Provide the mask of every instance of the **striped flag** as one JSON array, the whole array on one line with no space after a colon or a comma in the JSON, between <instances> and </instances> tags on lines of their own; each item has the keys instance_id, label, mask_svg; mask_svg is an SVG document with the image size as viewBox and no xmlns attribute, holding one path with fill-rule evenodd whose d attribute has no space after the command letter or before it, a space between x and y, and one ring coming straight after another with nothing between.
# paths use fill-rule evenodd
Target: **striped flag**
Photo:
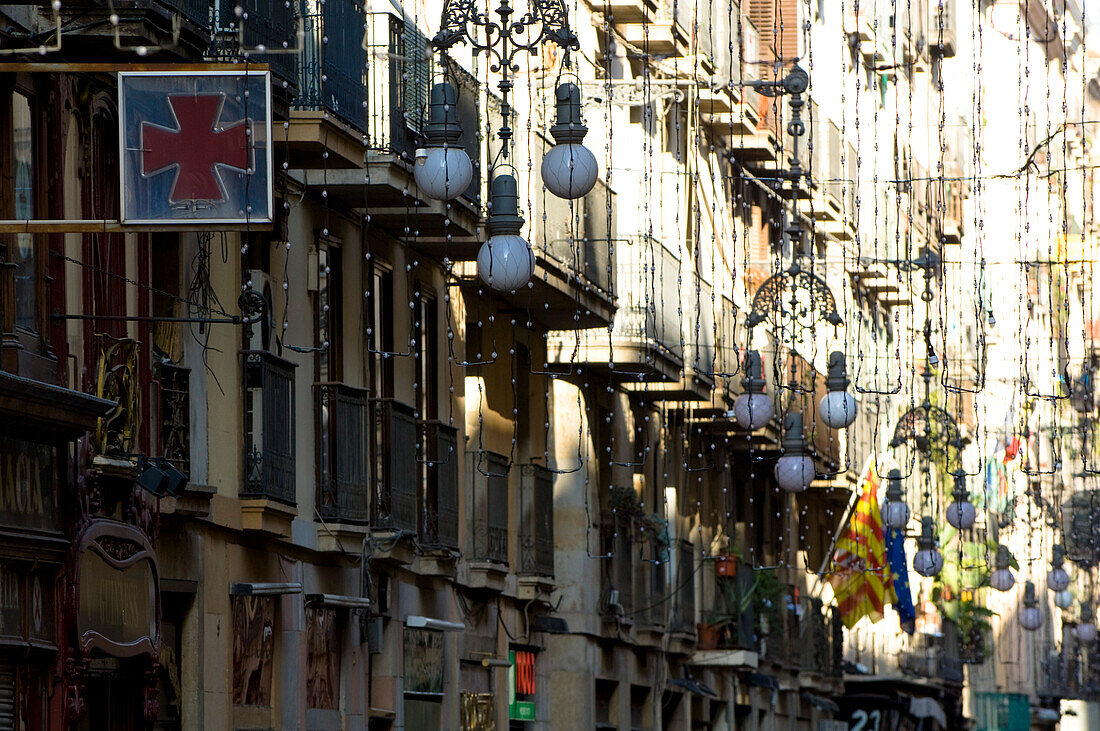
<instances>
[{"instance_id":1,"label":"striped flag","mask_svg":"<svg viewBox=\"0 0 1100 731\"><path fill-rule=\"evenodd\" d=\"M864 470L860 485L861 492L846 529L838 541L834 552L832 581L837 602L844 624L850 629L865 615L875 623L883 618L883 606L888 601L894 604L897 600L893 584L891 570L886 557L883 528L878 498L878 477L873 454Z\"/></svg>"}]
</instances>

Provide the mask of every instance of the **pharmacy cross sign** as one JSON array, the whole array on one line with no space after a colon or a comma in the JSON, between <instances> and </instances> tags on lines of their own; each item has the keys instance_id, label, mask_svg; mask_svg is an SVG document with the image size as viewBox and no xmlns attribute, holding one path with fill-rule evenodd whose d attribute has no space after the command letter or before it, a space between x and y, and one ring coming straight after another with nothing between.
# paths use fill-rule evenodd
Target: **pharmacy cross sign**
<instances>
[{"instance_id":1,"label":"pharmacy cross sign","mask_svg":"<svg viewBox=\"0 0 1100 731\"><path fill-rule=\"evenodd\" d=\"M249 144L250 126L245 118L219 127L219 120L224 102L224 94L167 95L167 100L177 124L176 130L148 122L141 124L141 174L147 177L175 169L175 178L168 199L173 203L188 201L223 201L226 197L217 167L224 166L247 172L251 166Z\"/></svg>"}]
</instances>

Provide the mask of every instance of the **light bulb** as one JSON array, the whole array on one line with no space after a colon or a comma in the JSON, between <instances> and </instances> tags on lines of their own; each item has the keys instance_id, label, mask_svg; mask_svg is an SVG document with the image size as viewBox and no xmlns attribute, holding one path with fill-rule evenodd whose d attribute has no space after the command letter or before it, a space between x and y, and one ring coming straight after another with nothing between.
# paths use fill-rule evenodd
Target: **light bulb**
<instances>
[{"instance_id":1,"label":"light bulb","mask_svg":"<svg viewBox=\"0 0 1100 731\"><path fill-rule=\"evenodd\" d=\"M1047 588L1054 592L1061 592L1069 587L1070 579L1068 572L1063 568L1057 567L1051 569L1047 574Z\"/></svg>"},{"instance_id":2,"label":"light bulb","mask_svg":"<svg viewBox=\"0 0 1100 731\"><path fill-rule=\"evenodd\" d=\"M800 453L782 455L777 462L774 469L775 478L781 488L789 492L800 492L805 490L812 482L816 475L816 471L813 460L810 456Z\"/></svg>"},{"instance_id":3,"label":"light bulb","mask_svg":"<svg viewBox=\"0 0 1100 731\"><path fill-rule=\"evenodd\" d=\"M913 569L919 574L926 577L932 577L939 573L943 567L944 561L940 552L934 548L928 548L917 551L913 560Z\"/></svg>"},{"instance_id":4,"label":"light bulb","mask_svg":"<svg viewBox=\"0 0 1100 731\"><path fill-rule=\"evenodd\" d=\"M734 403L734 417L738 424L743 428L750 430L756 430L766 426L774 415L774 406L771 400L765 393L749 393L745 392L738 396Z\"/></svg>"},{"instance_id":5,"label":"light bulb","mask_svg":"<svg viewBox=\"0 0 1100 731\"><path fill-rule=\"evenodd\" d=\"M541 168L543 182L551 193L559 198L570 199L581 198L592 189L598 176L598 165L595 155L582 144L567 143L554 145L544 156Z\"/></svg>"},{"instance_id":6,"label":"light bulb","mask_svg":"<svg viewBox=\"0 0 1100 731\"><path fill-rule=\"evenodd\" d=\"M1000 568L991 573L990 579L990 586L997 591L1005 592L1011 589L1015 583L1015 578L1010 569L1006 568Z\"/></svg>"},{"instance_id":7,"label":"light bulb","mask_svg":"<svg viewBox=\"0 0 1100 731\"><path fill-rule=\"evenodd\" d=\"M439 200L450 200L457 197L469 188L473 179L473 167L469 156L464 149L457 147L429 147L416 150L414 176L417 185L426 196Z\"/></svg>"},{"instance_id":8,"label":"light bulb","mask_svg":"<svg viewBox=\"0 0 1100 731\"><path fill-rule=\"evenodd\" d=\"M903 500L889 500L884 503L883 514L883 520L887 527L896 530L904 530L908 524L911 514L909 507Z\"/></svg>"},{"instance_id":9,"label":"light bulb","mask_svg":"<svg viewBox=\"0 0 1100 731\"><path fill-rule=\"evenodd\" d=\"M820 410L822 419L827 426L834 429L840 429L852 425L857 415L855 398L846 391L830 391L820 400Z\"/></svg>"},{"instance_id":10,"label":"light bulb","mask_svg":"<svg viewBox=\"0 0 1100 731\"><path fill-rule=\"evenodd\" d=\"M1075 630L1075 635L1078 640L1083 643L1091 643L1096 640L1097 634L1097 629L1095 624L1091 621L1083 622L1077 624Z\"/></svg>"},{"instance_id":11,"label":"light bulb","mask_svg":"<svg viewBox=\"0 0 1100 731\"><path fill-rule=\"evenodd\" d=\"M976 508L969 500L952 502L947 508L945 513L945 517L948 523L956 529L965 530L971 528L975 522L976 516Z\"/></svg>"},{"instance_id":12,"label":"light bulb","mask_svg":"<svg viewBox=\"0 0 1100 731\"><path fill-rule=\"evenodd\" d=\"M1031 631L1037 630L1042 624L1042 616L1038 607L1034 606L1025 606L1020 612L1018 616L1018 621L1021 627L1026 630Z\"/></svg>"},{"instance_id":13,"label":"light bulb","mask_svg":"<svg viewBox=\"0 0 1100 731\"><path fill-rule=\"evenodd\" d=\"M1068 590L1062 590L1054 594L1054 604L1060 609L1064 610L1069 609L1072 605L1074 600L1074 596L1072 592Z\"/></svg>"},{"instance_id":14,"label":"light bulb","mask_svg":"<svg viewBox=\"0 0 1100 731\"><path fill-rule=\"evenodd\" d=\"M482 246L477 256L478 273L483 282L498 291L509 292L523 288L530 280L534 267L534 258L530 246L519 234L498 234L489 238Z\"/></svg>"}]
</instances>

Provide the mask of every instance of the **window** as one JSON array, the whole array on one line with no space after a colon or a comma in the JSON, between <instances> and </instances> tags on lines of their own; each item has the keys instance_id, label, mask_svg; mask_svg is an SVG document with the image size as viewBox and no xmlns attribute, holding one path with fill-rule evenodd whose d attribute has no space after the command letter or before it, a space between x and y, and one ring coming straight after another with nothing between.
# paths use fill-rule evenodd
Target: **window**
<instances>
[{"instance_id":1,"label":"window","mask_svg":"<svg viewBox=\"0 0 1100 731\"><path fill-rule=\"evenodd\" d=\"M369 387L373 398L392 398L394 387L394 363L392 354L394 345L394 291L392 270L388 264L374 260L370 266L368 277L369 286L366 299L366 340L368 353Z\"/></svg>"},{"instance_id":2,"label":"window","mask_svg":"<svg viewBox=\"0 0 1100 731\"><path fill-rule=\"evenodd\" d=\"M35 217L34 193L34 127L31 100L24 94L17 92L12 95L11 117L12 139L12 156L14 184L14 219L31 219ZM15 323L17 327L32 331L38 331L37 259L33 234L19 233L15 237L11 260L14 265L15 289Z\"/></svg>"},{"instance_id":3,"label":"window","mask_svg":"<svg viewBox=\"0 0 1100 731\"><path fill-rule=\"evenodd\" d=\"M316 336L316 346L318 350L317 377L320 382L339 381L341 370L341 330L342 324L340 314L342 310L341 263L341 250L337 244L328 240L323 240L318 244L317 255Z\"/></svg>"},{"instance_id":4,"label":"window","mask_svg":"<svg viewBox=\"0 0 1100 731\"><path fill-rule=\"evenodd\" d=\"M438 390L438 350L437 301L434 295L426 290L422 283L417 282L415 322L416 342L416 362L417 408L420 420L433 420L439 417Z\"/></svg>"}]
</instances>

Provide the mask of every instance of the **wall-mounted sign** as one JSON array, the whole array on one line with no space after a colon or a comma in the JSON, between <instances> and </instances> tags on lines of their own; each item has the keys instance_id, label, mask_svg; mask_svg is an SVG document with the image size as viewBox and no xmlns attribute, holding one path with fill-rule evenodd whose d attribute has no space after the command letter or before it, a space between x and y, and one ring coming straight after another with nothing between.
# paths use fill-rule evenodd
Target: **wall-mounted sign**
<instances>
[{"instance_id":1,"label":"wall-mounted sign","mask_svg":"<svg viewBox=\"0 0 1100 731\"><path fill-rule=\"evenodd\" d=\"M56 490L55 447L6 437L0 437L0 525L43 530L56 530L56 510L55 506Z\"/></svg>"},{"instance_id":2,"label":"wall-mounted sign","mask_svg":"<svg viewBox=\"0 0 1100 731\"><path fill-rule=\"evenodd\" d=\"M511 663L508 673L509 707L509 720L536 721L535 695L536 691L535 670L536 653L523 650L513 650L508 653Z\"/></svg>"},{"instance_id":3,"label":"wall-mounted sign","mask_svg":"<svg viewBox=\"0 0 1100 731\"><path fill-rule=\"evenodd\" d=\"M107 520L93 521L79 542L79 605L77 619L78 630L83 650L97 648L110 655L124 657L154 652L158 636L159 598L158 572L155 554L143 533L132 526Z\"/></svg>"},{"instance_id":4,"label":"wall-mounted sign","mask_svg":"<svg viewBox=\"0 0 1100 731\"><path fill-rule=\"evenodd\" d=\"M173 72L119 72L121 217L124 224L160 224L263 223L271 221L272 183L270 73L241 71Z\"/></svg>"}]
</instances>

